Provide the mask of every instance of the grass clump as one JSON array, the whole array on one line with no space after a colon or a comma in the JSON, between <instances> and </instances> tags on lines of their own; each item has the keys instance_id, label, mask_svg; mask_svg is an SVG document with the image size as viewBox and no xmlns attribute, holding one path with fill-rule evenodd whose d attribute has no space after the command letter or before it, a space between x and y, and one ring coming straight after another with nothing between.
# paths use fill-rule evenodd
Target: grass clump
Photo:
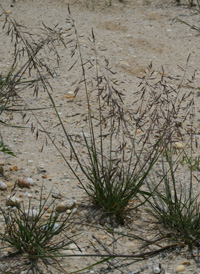
<instances>
[{"instance_id":1,"label":"grass clump","mask_svg":"<svg viewBox=\"0 0 200 274\"><path fill-rule=\"evenodd\" d=\"M1 249L9 250L8 254L1 258L1 260L7 260L11 257L15 257L24 262L21 267L25 269L27 274L31 270L35 273L42 273L38 264L41 263L48 268L48 266L52 265L52 260L59 268L59 263L56 258L57 256L62 257L62 250L69 250L69 245L75 241L66 233L71 223L70 218L70 214L58 214L53 207L54 202L47 206L47 200L43 201L41 195L38 209L32 207L30 201L27 210L23 204L23 207L17 206L13 208L6 209L0 208L4 223L4 232L0 232L0 239L3 245ZM46 217L47 210L51 209L51 213ZM62 274L62 269L59 270ZM27 263L29 266L27 269Z\"/></svg>"},{"instance_id":2,"label":"grass clump","mask_svg":"<svg viewBox=\"0 0 200 274\"><path fill-rule=\"evenodd\" d=\"M70 45L70 51L73 52L72 56L75 60L70 69L81 69L81 79L77 80L79 85L76 89L77 98L81 89L85 91L85 100L87 108L87 112L84 116L84 126L82 132L82 140L79 145L76 144L67 130L58 112L52 95L48 92L51 103L54 107L62 129L71 149L71 157L76 163L75 169L73 165L64 154L63 150L59 149L52 137L47 133L52 142L56 147L80 184L93 203L103 209L105 213L114 215L118 220L123 221L125 214L129 210L139 206L130 206L132 200L137 200L144 195L143 185L147 176L152 169L162 149L162 137L158 138L156 142L145 153L145 148L148 138L142 140L136 140L135 135L137 127L133 129L133 135L129 134L126 118L126 111L124 107L123 97L123 93L117 89L118 81L109 76L114 74L109 66L109 62L107 59L102 64L97 55L96 43L94 34L92 31L91 43L95 56L92 60L85 60L83 50L80 44L77 30L73 19L69 10L68 28L70 40L64 42ZM79 152L84 150L84 154ZM76 172L78 167L80 172Z\"/></svg>"},{"instance_id":3,"label":"grass clump","mask_svg":"<svg viewBox=\"0 0 200 274\"><path fill-rule=\"evenodd\" d=\"M158 222L159 226L161 225L164 229L160 229L161 233L166 232L169 234L171 239L188 246L191 251L195 247L199 247L200 241L200 210L199 195L195 195L193 191L193 184L192 165L190 168L191 174L188 186L177 180L177 172L178 166L173 162L171 153L167 150L165 158L162 163L164 189L161 191L157 189L153 192L153 196L154 200L150 204L153 210L152 213L155 218Z\"/></svg>"},{"instance_id":4,"label":"grass clump","mask_svg":"<svg viewBox=\"0 0 200 274\"><path fill-rule=\"evenodd\" d=\"M91 199L94 204L99 206L108 214L112 214L119 219L123 219L127 211L139 206L130 206L133 200L144 197L145 191L143 187L147 177L152 170L164 146L169 143L173 142L175 138L182 138L184 131L183 126L187 121L193 106L193 92L182 91L183 79L177 85L177 91L172 84L178 80L167 75L162 67L160 75L156 77L151 63L140 84L141 91L134 92L134 100L132 109L128 110L124 104L124 95L120 88L120 83L111 68L107 59L103 61L99 59L95 36L93 31L90 39L93 56L88 59L86 50L81 45L75 23L69 9L69 17L67 21L68 31L65 35L65 46L69 48L72 59L69 71L80 71L81 78L76 80L72 83L78 83L74 93L77 98L81 91L85 91L81 98L85 103L87 110L82 119L82 141L78 144L71 138L72 134L68 132L56 108L53 96L48 92L51 103L54 107L62 130L71 150L71 160L75 161L76 168L58 146L53 138L47 134L79 182L82 188ZM152 195L146 191L147 196ZM80 171L77 172L77 165Z\"/></svg>"},{"instance_id":5,"label":"grass clump","mask_svg":"<svg viewBox=\"0 0 200 274\"><path fill-rule=\"evenodd\" d=\"M122 163L119 159L115 160L111 147L108 158L102 144L100 152L97 148L95 139L91 138L90 143L85 139L87 150L89 157L85 166L76 153L75 156L79 164L81 170L87 179L86 190L87 194L91 197L93 202L101 207L108 214L114 214L117 218L122 220L126 212L138 206L139 205L130 207L130 201L135 199L135 200L144 195L145 192L142 188L146 178L152 169L160 153L160 147L158 143L150 153L147 159L142 162L142 156L141 154L136 157L137 153L135 151L134 144L131 149L130 156L126 164Z\"/></svg>"}]
</instances>

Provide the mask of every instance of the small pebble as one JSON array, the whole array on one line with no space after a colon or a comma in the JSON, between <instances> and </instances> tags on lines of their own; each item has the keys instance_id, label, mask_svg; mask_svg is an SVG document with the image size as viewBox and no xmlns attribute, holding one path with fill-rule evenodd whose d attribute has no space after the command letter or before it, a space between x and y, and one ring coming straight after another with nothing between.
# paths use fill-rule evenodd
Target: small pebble
<instances>
[{"instance_id":1,"label":"small pebble","mask_svg":"<svg viewBox=\"0 0 200 274\"><path fill-rule=\"evenodd\" d=\"M74 200L70 200L66 202L65 202L67 209L71 209L75 204L76 201Z\"/></svg>"},{"instance_id":2,"label":"small pebble","mask_svg":"<svg viewBox=\"0 0 200 274\"><path fill-rule=\"evenodd\" d=\"M77 212L77 208L73 208L71 211L72 215L73 214Z\"/></svg>"},{"instance_id":3,"label":"small pebble","mask_svg":"<svg viewBox=\"0 0 200 274\"><path fill-rule=\"evenodd\" d=\"M51 228L53 232L54 232L60 228L60 225L57 223L56 222L53 226L53 228ZM49 230L49 226L47 225L46 225L42 227L44 229L42 230L47 230L48 231Z\"/></svg>"},{"instance_id":4,"label":"small pebble","mask_svg":"<svg viewBox=\"0 0 200 274\"><path fill-rule=\"evenodd\" d=\"M25 192L24 195L25 196L29 198L30 200L32 198L32 194L31 194L27 192Z\"/></svg>"},{"instance_id":5,"label":"small pebble","mask_svg":"<svg viewBox=\"0 0 200 274\"><path fill-rule=\"evenodd\" d=\"M185 266L183 265L178 265L176 268L176 272L180 273L184 271L185 271Z\"/></svg>"},{"instance_id":6,"label":"small pebble","mask_svg":"<svg viewBox=\"0 0 200 274\"><path fill-rule=\"evenodd\" d=\"M125 69L130 68L130 65L128 61L122 60L124 61L120 61L120 63L121 67Z\"/></svg>"},{"instance_id":7,"label":"small pebble","mask_svg":"<svg viewBox=\"0 0 200 274\"><path fill-rule=\"evenodd\" d=\"M113 243L113 241L109 240L107 240L106 243L106 245L111 246Z\"/></svg>"},{"instance_id":8,"label":"small pebble","mask_svg":"<svg viewBox=\"0 0 200 274\"><path fill-rule=\"evenodd\" d=\"M33 220L37 218L39 214L39 211L35 209L29 209L31 208L27 209L24 211L24 212L26 216L27 216L29 220Z\"/></svg>"},{"instance_id":9,"label":"small pebble","mask_svg":"<svg viewBox=\"0 0 200 274\"><path fill-rule=\"evenodd\" d=\"M35 181L31 178L26 178L26 179L29 183L32 187L35 183Z\"/></svg>"},{"instance_id":10,"label":"small pebble","mask_svg":"<svg viewBox=\"0 0 200 274\"><path fill-rule=\"evenodd\" d=\"M185 145L180 142L176 142L175 141L174 146L176 149L181 149L179 150L184 149L185 146L183 146Z\"/></svg>"},{"instance_id":11,"label":"small pebble","mask_svg":"<svg viewBox=\"0 0 200 274\"><path fill-rule=\"evenodd\" d=\"M72 250L77 250L77 245L73 243L69 245L69 248Z\"/></svg>"},{"instance_id":12,"label":"small pebble","mask_svg":"<svg viewBox=\"0 0 200 274\"><path fill-rule=\"evenodd\" d=\"M66 210L68 210L72 208L75 204L75 200L68 200L70 201L66 201L59 203L56 207L56 211L59 213L66 212ZM71 209L70 212L68 213L71 213Z\"/></svg>"},{"instance_id":13,"label":"small pebble","mask_svg":"<svg viewBox=\"0 0 200 274\"><path fill-rule=\"evenodd\" d=\"M190 261L185 261L181 264L188 266L190 266L191 265Z\"/></svg>"},{"instance_id":14,"label":"small pebble","mask_svg":"<svg viewBox=\"0 0 200 274\"><path fill-rule=\"evenodd\" d=\"M4 182L0 181L0 190L7 190L7 186Z\"/></svg>"},{"instance_id":15,"label":"small pebble","mask_svg":"<svg viewBox=\"0 0 200 274\"><path fill-rule=\"evenodd\" d=\"M12 14L12 11L8 10L6 10L5 9L4 14L8 15Z\"/></svg>"},{"instance_id":16,"label":"small pebble","mask_svg":"<svg viewBox=\"0 0 200 274\"><path fill-rule=\"evenodd\" d=\"M30 187L30 182L25 178L18 178L17 183L19 187L31 188Z\"/></svg>"},{"instance_id":17,"label":"small pebble","mask_svg":"<svg viewBox=\"0 0 200 274\"><path fill-rule=\"evenodd\" d=\"M157 266L153 268L153 273L156 274L160 274L161 270L162 269L158 266Z\"/></svg>"},{"instance_id":18,"label":"small pebble","mask_svg":"<svg viewBox=\"0 0 200 274\"><path fill-rule=\"evenodd\" d=\"M57 208L55 208L58 213L62 213L66 211L67 209L64 202L59 203L56 207Z\"/></svg>"},{"instance_id":19,"label":"small pebble","mask_svg":"<svg viewBox=\"0 0 200 274\"><path fill-rule=\"evenodd\" d=\"M49 219L51 215L50 213L46 214L42 217L45 219Z\"/></svg>"}]
</instances>

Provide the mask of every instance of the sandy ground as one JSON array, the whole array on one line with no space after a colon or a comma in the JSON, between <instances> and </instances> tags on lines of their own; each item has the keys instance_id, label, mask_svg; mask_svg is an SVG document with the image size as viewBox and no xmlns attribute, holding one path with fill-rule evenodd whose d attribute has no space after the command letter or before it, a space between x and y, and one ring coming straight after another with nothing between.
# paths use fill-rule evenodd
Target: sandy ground
<instances>
[{"instance_id":1,"label":"sandy ground","mask_svg":"<svg viewBox=\"0 0 200 274\"><path fill-rule=\"evenodd\" d=\"M68 4L70 4L70 9L80 36L80 42L85 48L89 58L93 56L90 43L87 37L91 37L91 28L94 31L98 49L99 58L106 57L110 62L111 66L117 73L117 79L123 83L122 90L126 96L125 101L129 104L133 96L133 92L137 90L140 81L137 77L142 77L147 66L152 62L155 70L160 71L163 66L167 75L177 76L182 73L179 67L184 67L189 54L191 54L187 72L190 77L196 69L196 85L200 87L200 79L199 60L200 52L199 33L187 26L178 22L177 18L198 26L200 21L199 13L193 9L189 9L185 0L178 6L175 1L167 0L126 0L122 3L117 0L113 0L112 6L108 6L108 0L82 0L16 0L15 4L8 0L1 0L1 4L5 11L19 23L25 26L34 33L39 32L43 22L46 26L52 27L58 24L63 30L67 29L66 20L68 16ZM37 129L37 124L29 113L25 120L30 118L29 123L25 124L28 128L21 129L1 127L1 133L5 142L17 154L16 158L6 155L0 154L0 164L4 167L5 176L1 180L12 185L18 177L32 177L37 184L30 190L36 202L38 197L36 191L44 184L46 196L53 186L54 192L63 194L63 199L75 198L79 204L87 206L88 202L84 193L62 159L59 154L51 144L45 145L45 136L40 133L38 139L31 133L30 126L32 121ZM58 70L58 76L51 81L54 91L54 97L56 104L60 106L59 111L67 129L73 134L80 134L82 121L76 124L76 113L84 113L86 105L81 94L74 100L69 100L71 92L75 89L71 85L74 79L80 75L80 70L72 73L68 72L70 59L64 48L60 45L59 52L61 60ZM104 266L81 272L82 273L158 273L155 268L160 262L166 273L174 274L178 265L184 264L186 270L181 273L200 273L197 264L189 258L185 250L180 252L174 252L170 254L163 254L145 261L133 263L120 269L110 269ZM78 226L69 233L81 233L80 246L84 253L94 253L93 243L97 250L103 250L92 236L94 233L111 250L123 254L133 254L133 250L137 249L138 242L124 238L112 245L113 238L107 233L99 228L89 228L85 225ZM11 64L13 48L2 27L5 20L0 16L0 72L5 73ZM57 132L57 119L52 110L45 110L34 113L42 123L62 140L64 139L62 132ZM141 232L145 226L147 231L151 231L151 224L144 222L149 218L145 212L139 212L134 221L134 225L130 222L124 227L118 227L124 232L129 232L137 229ZM93 262L92 259L77 258L64 260L63 265L68 273L84 267ZM25 92L24 100L28 106L45 107L50 104L45 94L41 93L36 100ZM76 221L87 223L88 219L84 220L83 216L88 217L88 211L83 207L78 209ZM19 114L11 121L16 125L23 125ZM9 192L0 192L2 204L5 204L5 199ZM27 190L19 190L17 195L27 200L24 194ZM95 223L98 219L95 214L90 216L89 221ZM115 260L116 265L121 265L122 261ZM199 97L197 97L197 108L199 104ZM5 263L5 268L9 266Z\"/></svg>"}]
</instances>

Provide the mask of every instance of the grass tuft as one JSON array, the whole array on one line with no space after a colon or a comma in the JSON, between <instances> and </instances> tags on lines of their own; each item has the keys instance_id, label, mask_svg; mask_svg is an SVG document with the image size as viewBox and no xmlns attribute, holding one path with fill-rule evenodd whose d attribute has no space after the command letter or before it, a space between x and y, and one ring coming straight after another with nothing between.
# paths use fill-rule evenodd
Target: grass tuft
<instances>
[{"instance_id":1,"label":"grass tuft","mask_svg":"<svg viewBox=\"0 0 200 274\"><path fill-rule=\"evenodd\" d=\"M165 162L164 158L162 163L163 169L163 177L164 187L163 191L156 189L153 194L154 200L150 203L153 209L152 214L156 219L159 225L161 225L167 233L170 233L170 237L171 239L188 246L191 251L195 247L200 247L200 210L199 195L197 194L195 195L193 191L193 176L190 176L189 182L189 186L187 188L182 182L178 182L177 177L178 177L177 172L178 166L174 164L169 150L166 154ZM192 165L190 168L192 175Z\"/></svg>"},{"instance_id":2,"label":"grass tuft","mask_svg":"<svg viewBox=\"0 0 200 274\"><path fill-rule=\"evenodd\" d=\"M0 233L0 240L2 241L3 245L2 249L9 250L9 255L4 256L2 259L7 259L18 254L19 259L28 259L30 265L30 269L34 269L38 274L37 270L39 261L42 261L43 264L47 266L52 264L47 260L52 260L57 264L56 256L62 257L62 250L70 250L69 245L75 241L66 234L71 223L70 220L70 215L66 214L58 214L53 207L54 201L47 207L47 201L49 197L44 201L42 199L42 190L38 209L32 208L30 201L26 210L25 206L6 209L0 208L0 210L4 220L4 232ZM47 210L52 212L46 217Z\"/></svg>"}]
</instances>

